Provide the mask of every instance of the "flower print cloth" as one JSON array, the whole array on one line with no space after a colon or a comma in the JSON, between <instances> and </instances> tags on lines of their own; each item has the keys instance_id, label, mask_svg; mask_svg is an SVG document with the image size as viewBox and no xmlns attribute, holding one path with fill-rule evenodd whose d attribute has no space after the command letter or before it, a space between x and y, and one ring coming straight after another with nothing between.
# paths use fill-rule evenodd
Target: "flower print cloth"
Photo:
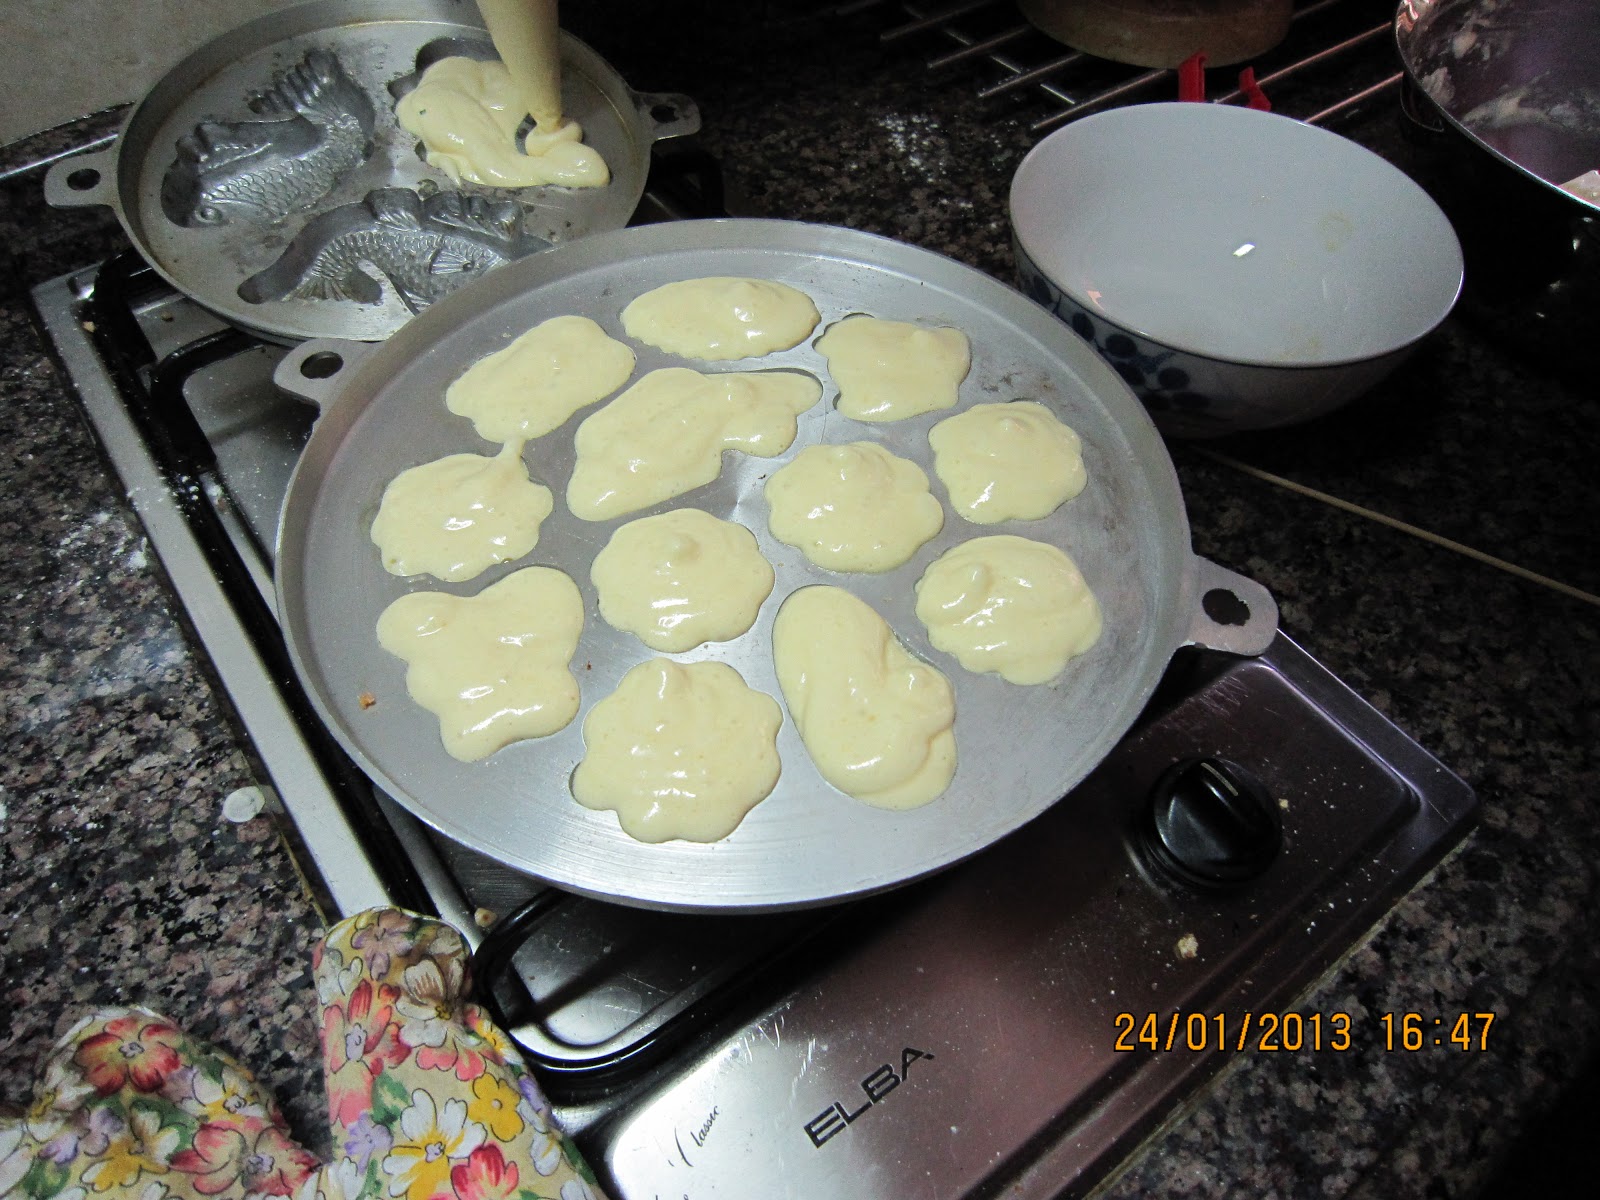
<instances>
[{"instance_id":1,"label":"flower print cloth","mask_svg":"<svg viewBox=\"0 0 1600 1200\"><path fill-rule=\"evenodd\" d=\"M0 1200L263 1200L277 1196L306 1200L605 1200L591 1171L552 1119L548 1105L510 1040L467 998L467 950L457 930L436 920L393 909L374 909L335 925L313 953L335 1159L326 1165L293 1142L274 1103L248 1071L227 1056L188 1037L163 1016L144 1008L107 1009L78 1023L53 1049L31 1106L20 1120L0 1119Z\"/></svg>"}]
</instances>

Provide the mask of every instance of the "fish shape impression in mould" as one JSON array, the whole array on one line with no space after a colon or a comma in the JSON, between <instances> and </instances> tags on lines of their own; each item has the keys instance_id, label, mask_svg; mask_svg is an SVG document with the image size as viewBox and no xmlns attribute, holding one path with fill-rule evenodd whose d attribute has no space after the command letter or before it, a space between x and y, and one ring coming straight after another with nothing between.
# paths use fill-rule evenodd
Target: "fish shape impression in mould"
<instances>
[{"instance_id":1,"label":"fish shape impression in mould","mask_svg":"<svg viewBox=\"0 0 1600 1200\"><path fill-rule=\"evenodd\" d=\"M163 178L161 205L169 220L184 226L228 224L237 221L272 223L307 208L327 194L344 175L370 155L376 115L372 102L347 74L334 53L314 48L297 64L276 76L271 86L246 100L250 109L265 119L232 123L204 122L176 142L176 157Z\"/></svg>"},{"instance_id":2,"label":"fish shape impression in mould","mask_svg":"<svg viewBox=\"0 0 1600 1200\"><path fill-rule=\"evenodd\" d=\"M386 277L406 306L414 313L489 270L549 244L523 231L523 212L518 203L449 191L423 197L409 188L386 188L371 191L363 202L341 206L315 216L290 243L278 260L240 285L238 295L248 303L298 299L343 300L375 305L383 298L382 282L362 268L368 264Z\"/></svg>"}]
</instances>

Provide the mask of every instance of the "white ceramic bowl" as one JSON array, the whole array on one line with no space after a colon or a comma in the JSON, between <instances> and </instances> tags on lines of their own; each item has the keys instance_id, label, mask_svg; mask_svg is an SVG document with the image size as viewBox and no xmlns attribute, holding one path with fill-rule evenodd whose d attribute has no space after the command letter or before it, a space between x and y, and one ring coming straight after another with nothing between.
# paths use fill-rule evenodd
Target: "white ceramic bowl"
<instances>
[{"instance_id":1,"label":"white ceramic bowl","mask_svg":"<svg viewBox=\"0 0 1600 1200\"><path fill-rule=\"evenodd\" d=\"M1461 287L1463 258L1454 231L1434 201L1401 171L1350 140L1284 116L1219 104L1163 103L1121 108L1083 118L1046 137L1024 158L1013 180L1010 207L1019 278L1024 290L1089 340L1136 391L1164 433L1191 438L1297 423L1330 411L1372 387L1449 314Z\"/></svg>"}]
</instances>

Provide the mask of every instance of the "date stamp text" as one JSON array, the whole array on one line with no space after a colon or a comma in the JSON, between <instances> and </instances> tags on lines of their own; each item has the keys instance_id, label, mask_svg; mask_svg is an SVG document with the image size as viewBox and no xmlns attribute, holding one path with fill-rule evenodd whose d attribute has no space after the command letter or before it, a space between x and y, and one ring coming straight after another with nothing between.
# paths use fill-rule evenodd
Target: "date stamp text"
<instances>
[{"instance_id":1,"label":"date stamp text","mask_svg":"<svg viewBox=\"0 0 1600 1200\"><path fill-rule=\"evenodd\" d=\"M1386 1052L1416 1052L1434 1048L1462 1051L1488 1051L1489 1035L1496 1016L1489 1012L1458 1012L1435 1016L1418 1012L1386 1012L1370 1016L1345 1013L1258 1012L1224 1013L1184 1012L1118 1012L1114 1017L1116 1037L1113 1049L1119 1052L1161 1052L1254 1051L1268 1053L1311 1051L1345 1052L1378 1046Z\"/></svg>"}]
</instances>

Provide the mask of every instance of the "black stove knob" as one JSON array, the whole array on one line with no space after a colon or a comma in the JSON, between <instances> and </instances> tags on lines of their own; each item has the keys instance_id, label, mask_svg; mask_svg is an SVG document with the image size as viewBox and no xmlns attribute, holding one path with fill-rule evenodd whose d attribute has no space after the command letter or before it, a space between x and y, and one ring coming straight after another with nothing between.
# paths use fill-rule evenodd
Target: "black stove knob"
<instances>
[{"instance_id":1,"label":"black stove knob","mask_svg":"<svg viewBox=\"0 0 1600 1200\"><path fill-rule=\"evenodd\" d=\"M1245 768L1222 758L1182 759L1164 772L1152 789L1141 837L1148 859L1180 884L1211 890L1233 889L1263 874L1282 848L1283 836L1279 806L1261 782Z\"/></svg>"}]
</instances>

